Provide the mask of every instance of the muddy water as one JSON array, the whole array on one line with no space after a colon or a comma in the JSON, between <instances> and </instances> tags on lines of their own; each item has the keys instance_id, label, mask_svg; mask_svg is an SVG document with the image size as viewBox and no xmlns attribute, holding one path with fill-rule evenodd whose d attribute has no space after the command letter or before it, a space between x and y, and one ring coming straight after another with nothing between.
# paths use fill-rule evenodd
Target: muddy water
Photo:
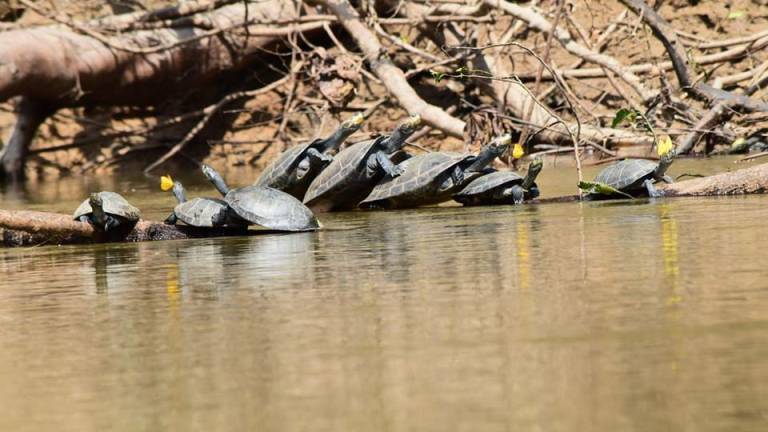
<instances>
[{"instance_id":1,"label":"muddy water","mask_svg":"<svg viewBox=\"0 0 768 432\"><path fill-rule=\"evenodd\" d=\"M474 430L610 431L623 430L755 431L768 429L768 271L765 242L768 237L768 196L612 203L579 203L473 209L442 208L413 211L339 214L321 217L326 229L317 233L155 243L0 250L0 430L27 431L52 430L417 430L421 431ZM0 207L70 210L91 187L119 190L153 218L165 216L171 197L155 191L154 179L109 179L94 183L72 180L28 186L26 190L3 193ZM551 169L542 173L541 186L548 195L571 192L572 170ZM709 172L734 166L728 161L682 162L672 172ZM211 188L189 182L193 193L212 193Z\"/></svg>"}]
</instances>

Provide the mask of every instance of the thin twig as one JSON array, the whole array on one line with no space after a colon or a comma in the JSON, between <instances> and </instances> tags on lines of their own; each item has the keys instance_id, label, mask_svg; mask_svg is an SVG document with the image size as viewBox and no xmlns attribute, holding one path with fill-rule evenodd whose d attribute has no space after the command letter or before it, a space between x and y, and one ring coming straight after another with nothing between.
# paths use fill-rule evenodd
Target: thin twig
<instances>
[{"instance_id":1,"label":"thin twig","mask_svg":"<svg viewBox=\"0 0 768 432\"><path fill-rule=\"evenodd\" d=\"M204 117L187 134L183 139L157 160L144 169L144 173L148 173L171 158L180 151L203 129L213 116L226 105L235 100L246 97L254 97L260 94L268 93L289 81L290 76L286 76L264 87L258 89L233 93L223 98L217 103L204 109Z\"/></svg>"}]
</instances>

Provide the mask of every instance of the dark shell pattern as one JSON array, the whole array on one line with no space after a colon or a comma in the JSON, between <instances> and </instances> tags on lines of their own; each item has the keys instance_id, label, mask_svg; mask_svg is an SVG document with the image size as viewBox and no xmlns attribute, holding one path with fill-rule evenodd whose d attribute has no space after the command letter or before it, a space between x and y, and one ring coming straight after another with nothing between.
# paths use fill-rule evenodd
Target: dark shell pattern
<instances>
[{"instance_id":1,"label":"dark shell pattern","mask_svg":"<svg viewBox=\"0 0 768 432\"><path fill-rule=\"evenodd\" d=\"M139 209L133 206L123 197L115 192L104 191L99 193L103 203L103 208L106 213L122 217L130 221L138 221L141 216ZM78 207L73 214L73 219L77 220L84 215L88 215L92 213L92 209L90 205L89 199L85 199Z\"/></svg>"},{"instance_id":2,"label":"dark shell pattern","mask_svg":"<svg viewBox=\"0 0 768 432\"><path fill-rule=\"evenodd\" d=\"M291 187L291 175L294 171L307 150L315 142L313 141L305 144L292 147L285 151L266 167L254 184L256 186L268 186L272 188L283 190Z\"/></svg>"},{"instance_id":3,"label":"dark shell pattern","mask_svg":"<svg viewBox=\"0 0 768 432\"><path fill-rule=\"evenodd\" d=\"M481 194L494 190L500 187L508 187L516 184L520 184L523 182L524 178L517 173L512 171L494 171L478 178L469 183L463 190L456 194L458 196L465 196Z\"/></svg>"},{"instance_id":4,"label":"dark shell pattern","mask_svg":"<svg viewBox=\"0 0 768 432\"><path fill-rule=\"evenodd\" d=\"M422 205L436 204L450 199L451 195L455 190L450 189L443 191L437 191L445 180L449 178L453 167L473 156L454 153L438 152L433 152L412 157L400 164L406 170L403 174L395 178L388 178L378 184L367 198L360 205L364 207L373 206L387 202L383 207L410 207Z\"/></svg>"},{"instance_id":5,"label":"dark shell pattern","mask_svg":"<svg viewBox=\"0 0 768 432\"><path fill-rule=\"evenodd\" d=\"M304 203L311 207L321 201L330 201L338 208L350 207L354 208L370 191L379 179L366 179L366 162L369 156L374 153L380 142L388 137L383 136L373 140L368 140L354 144L340 151L334 158L333 162L316 177L308 189L304 198Z\"/></svg>"},{"instance_id":6,"label":"dark shell pattern","mask_svg":"<svg viewBox=\"0 0 768 432\"><path fill-rule=\"evenodd\" d=\"M618 162L606 168L597 175L595 182L607 184L619 190L634 189L642 186L642 182L656 170L658 164L652 161L643 159L627 159Z\"/></svg>"},{"instance_id":7,"label":"dark shell pattern","mask_svg":"<svg viewBox=\"0 0 768 432\"><path fill-rule=\"evenodd\" d=\"M232 190L223 198L237 215L245 220L269 229L285 231L306 231L318 229L320 225L311 210L294 197L276 189L257 186L249 186Z\"/></svg>"},{"instance_id":8,"label":"dark shell pattern","mask_svg":"<svg viewBox=\"0 0 768 432\"><path fill-rule=\"evenodd\" d=\"M198 227L212 227L221 226L213 221L223 221L227 220L227 215L230 209L226 202L220 199L206 198L199 198L199 197L179 204L174 208L174 213L178 219L188 225Z\"/></svg>"}]
</instances>

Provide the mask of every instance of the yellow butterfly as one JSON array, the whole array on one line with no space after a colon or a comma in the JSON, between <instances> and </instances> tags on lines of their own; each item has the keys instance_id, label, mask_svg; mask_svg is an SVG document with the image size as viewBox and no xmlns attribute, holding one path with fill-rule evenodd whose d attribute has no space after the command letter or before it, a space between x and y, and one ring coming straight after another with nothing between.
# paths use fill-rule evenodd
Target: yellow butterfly
<instances>
[{"instance_id":1,"label":"yellow butterfly","mask_svg":"<svg viewBox=\"0 0 768 432\"><path fill-rule=\"evenodd\" d=\"M161 177L160 187L162 191L167 191L173 188L174 182L170 176L171 175L165 175Z\"/></svg>"},{"instance_id":2,"label":"yellow butterfly","mask_svg":"<svg viewBox=\"0 0 768 432\"><path fill-rule=\"evenodd\" d=\"M513 159L519 159L525 155L522 144L516 143L513 148L512 155Z\"/></svg>"},{"instance_id":3,"label":"yellow butterfly","mask_svg":"<svg viewBox=\"0 0 768 432\"><path fill-rule=\"evenodd\" d=\"M674 145L671 139L668 135L662 135L658 138L657 145L657 153L660 157L665 155L674 150Z\"/></svg>"}]
</instances>

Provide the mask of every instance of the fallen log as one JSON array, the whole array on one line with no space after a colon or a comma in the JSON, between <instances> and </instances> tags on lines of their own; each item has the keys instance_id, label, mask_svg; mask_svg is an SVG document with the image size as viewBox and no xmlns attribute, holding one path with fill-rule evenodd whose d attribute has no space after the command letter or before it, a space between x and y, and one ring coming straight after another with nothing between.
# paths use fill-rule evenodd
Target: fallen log
<instances>
[{"instance_id":1,"label":"fallen log","mask_svg":"<svg viewBox=\"0 0 768 432\"><path fill-rule=\"evenodd\" d=\"M271 233L265 230L250 230L246 228L222 228L218 229L200 228L177 225L168 225L162 222L141 220L124 239L105 238L98 233L88 224L72 220L71 215L34 211L22 211L0 210L0 247L7 247L52 244L82 244L115 241L131 242L236 236ZM660 186L666 197L743 195L748 194L760 194L768 192L768 163L752 167ZM533 200L529 204L560 203L578 201L580 195L569 195L557 197Z\"/></svg>"},{"instance_id":2,"label":"fallen log","mask_svg":"<svg viewBox=\"0 0 768 432\"><path fill-rule=\"evenodd\" d=\"M660 184L656 187L663 192L665 197L706 196L726 196L768 193L768 164L762 164L756 166L694 179L687 180L670 184ZM557 197L547 198L531 201L531 203L559 203L575 201L579 201L579 195L570 195Z\"/></svg>"},{"instance_id":3,"label":"fallen log","mask_svg":"<svg viewBox=\"0 0 768 432\"><path fill-rule=\"evenodd\" d=\"M215 229L166 224L158 221L140 220L125 238L109 238L94 230L89 224L76 221L69 215L48 212L0 210L0 246L7 247L51 244L56 245L97 243L118 241L127 242L132 242L202 238L229 236L236 236L272 232L261 230L249 230L245 228L219 228Z\"/></svg>"},{"instance_id":4,"label":"fallen log","mask_svg":"<svg viewBox=\"0 0 768 432\"><path fill-rule=\"evenodd\" d=\"M300 23L278 26L263 23L298 18L298 12L293 2L267 0L253 3L240 2L199 14L213 30L196 27L192 24L180 27L133 31L109 36L94 29L105 22L76 23L57 16L48 16L64 24L0 32L0 101L21 97L17 107L17 123L0 156L0 177L5 173L13 178L22 176L25 158L38 126L59 108L82 106L145 106L164 101L175 94L208 84L225 72L235 71L252 63L265 47L288 34L322 27L322 22ZM114 24L133 16L116 16L107 22Z\"/></svg>"}]
</instances>

